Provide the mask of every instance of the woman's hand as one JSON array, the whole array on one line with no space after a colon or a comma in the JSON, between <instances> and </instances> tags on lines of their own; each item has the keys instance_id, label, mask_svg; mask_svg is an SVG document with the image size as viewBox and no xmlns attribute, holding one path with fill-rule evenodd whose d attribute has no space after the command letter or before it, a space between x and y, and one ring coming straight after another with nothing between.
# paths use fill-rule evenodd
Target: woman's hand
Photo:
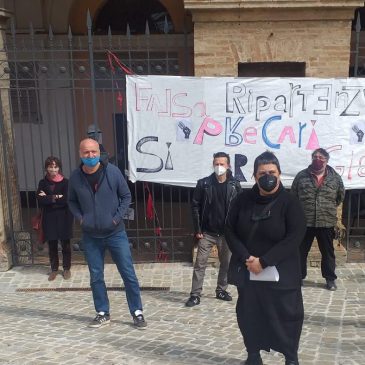
<instances>
[{"instance_id":1,"label":"woman's hand","mask_svg":"<svg viewBox=\"0 0 365 365\"><path fill-rule=\"evenodd\" d=\"M253 273L256 274L260 273L263 269L260 263L259 258L252 256L250 256L246 261L246 265L248 270Z\"/></svg>"},{"instance_id":2,"label":"woman's hand","mask_svg":"<svg viewBox=\"0 0 365 365\"><path fill-rule=\"evenodd\" d=\"M42 190L41 189L38 195L41 196L46 196L45 192Z\"/></svg>"},{"instance_id":3,"label":"woman's hand","mask_svg":"<svg viewBox=\"0 0 365 365\"><path fill-rule=\"evenodd\" d=\"M196 233L195 237L197 237L195 238L199 240L202 239L204 237L202 233Z\"/></svg>"}]
</instances>

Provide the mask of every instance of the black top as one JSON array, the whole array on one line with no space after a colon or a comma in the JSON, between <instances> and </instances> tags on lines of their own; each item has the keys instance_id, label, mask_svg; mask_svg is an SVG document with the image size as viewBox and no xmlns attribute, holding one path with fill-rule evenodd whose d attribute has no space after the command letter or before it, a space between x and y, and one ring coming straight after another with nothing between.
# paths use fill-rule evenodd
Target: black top
<instances>
[{"instance_id":1,"label":"black top","mask_svg":"<svg viewBox=\"0 0 365 365\"><path fill-rule=\"evenodd\" d=\"M94 193L97 191L97 185L99 181L103 171L103 164L100 163L99 167L97 171L91 174L85 173L82 169L82 171L86 178L91 188Z\"/></svg>"},{"instance_id":2,"label":"black top","mask_svg":"<svg viewBox=\"0 0 365 365\"><path fill-rule=\"evenodd\" d=\"M278 191L273 194L266 196L261 196L256 184L251 190L243 192L235 201L228 215L225 234L228 245L232 253L232 259L243 262L251 256L259 257L263 267L268 266L276 266L279 272L280 277L279 282L274 284L281 287L296 287L300 286L301 276L300 270L299 247L304 236L306 228L306 224L303 210L299 201L295 196L287 192L280 183ZM276 199L275 203L271 206L270 211L259 219L257 228L250 242L246 242L256 217L260 216L266 205L270 203L273 199Z\"/></svg>"},{"instance_id":3,"label":"black top","mask_svg":"<svg viewBox=\"0 0 365 365\"><path fill-rule=\"evenodd\" d=\"M73 217L68 207L67 201L68 187L68 181L65 177L61 182L53 182L46 177L39 181L38 188L36 194L37 199L42 210L42 225L45 241L54 240L66 240L72 238L72 233ZM39 194L42 190L46 195L41 197ZM62 198L56 199L56 195L62 195Z\"/></svg>"},{"instance_id":4,"label":"black top","mask_svg":"<svg viewBox=\"0 0 365 365\"><path fill-rule=\"evenodd\" d=\"M203 229L207 232L218 234L224 234L224 229L226 214L227 206L226 208L227 185L227 180L221 184L216 178L212 186L213 188L212 192L213 196L211 207L211 209L216 213L211 216L211 218Z\"/></svg>"}]
</instances>

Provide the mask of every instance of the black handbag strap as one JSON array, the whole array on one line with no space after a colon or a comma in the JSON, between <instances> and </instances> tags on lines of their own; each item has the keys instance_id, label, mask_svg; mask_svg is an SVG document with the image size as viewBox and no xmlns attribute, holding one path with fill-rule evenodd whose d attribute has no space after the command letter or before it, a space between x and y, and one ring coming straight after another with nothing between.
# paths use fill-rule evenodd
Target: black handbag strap
<instances>
[{"instance_id":1,"label":"black handbag strap","mask_svg":"<svg viewBox=\"0 0 365 365\"><path fill-rule=\"evenodd\" d=\"M246 242L250 242L254 235L258 227L258 225L259 221L257 219L252 226L248 237ZM278 198L277 196L276 198L266 205L261 213L262 216L266 215L276 202Z\"/></svg>"}]
</instances>

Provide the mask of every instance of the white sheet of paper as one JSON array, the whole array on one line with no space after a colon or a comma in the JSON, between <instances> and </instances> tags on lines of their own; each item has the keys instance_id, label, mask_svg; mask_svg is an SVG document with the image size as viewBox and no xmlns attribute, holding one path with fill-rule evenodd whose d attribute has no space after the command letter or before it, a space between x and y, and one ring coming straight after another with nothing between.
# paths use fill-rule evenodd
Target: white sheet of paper
<instances>
[{"instance_id":1,"label":"white sheet of paper","mask_svg":"<svg viewBox=\"0 0 365 365\"><path fill-rule=\"evenodd\" d=\"M250 272L250 280L257 281L272 281L276 282L279 281L279 274L275 266L269 266L264 269L258 274L253 274L255 273Z\"/></svg>"}]
</instances>

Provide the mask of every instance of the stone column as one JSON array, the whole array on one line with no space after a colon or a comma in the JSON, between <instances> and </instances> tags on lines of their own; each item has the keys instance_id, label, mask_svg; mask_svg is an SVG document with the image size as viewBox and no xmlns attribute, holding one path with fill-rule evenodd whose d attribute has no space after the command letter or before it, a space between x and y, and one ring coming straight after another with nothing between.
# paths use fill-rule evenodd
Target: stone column
<instances>
[{"instance_id":1,"label":"stone column","mask_svg":"<svg viewBox=\"0 0 365 365\"><path fill-rule=\"evenodd\" d=\"M11 243L14 230L19 230L21 226L20 211L20 200L17 181L16 165L13 140L13 130L11 121L10 106L9 80L4 73L4 68L7 67L7 56L4 50L4 46L6 23L11 15L3 6L4 1L0 1L0 62L3 76L0 81L0 98L1 102L0 109L0 271L7 271L12 265L12 247Z\"/></svg>"},{"instance_id":2,"label":"stone column","mask_svg":"<svg viewBox=\"0 0 365 365\"><path fill-rule=\"evenodd\" d=\"M351 24L355 9L364 5L364 1L354 0L311 0L305 1L265 0L184 0L185 8L192 12L194 27L194 52L195 76L238 76L238 62L306 62L306 76L317 77L348 77L350 50Z\"/></svg>"}]
</instances>

